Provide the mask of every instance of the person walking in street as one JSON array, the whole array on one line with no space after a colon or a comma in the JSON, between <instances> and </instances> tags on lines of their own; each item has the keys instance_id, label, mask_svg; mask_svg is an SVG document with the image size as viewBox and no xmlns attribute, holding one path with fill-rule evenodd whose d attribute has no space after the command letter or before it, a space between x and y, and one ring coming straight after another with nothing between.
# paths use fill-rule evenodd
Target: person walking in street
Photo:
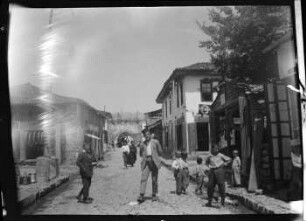
<instances>
[{"instance_id":1,"label":"person walking in street","mask_svg":"<svg viewBox=\"0 0 306 221\"><path fill-rule=\"evenodd\" d=\"M91 185L91 181L93 174L93 167L96 163L94 157L91 153L90 146L87 142L83 146L83 151L78 156L76 163L77 165L80 169L80 173L82 180L83 187L82 188L77 197L78 201L78 202L87 204L92 202L93 198L89 197L89 190Z\"/></svg>"},{"instance_id":2,"label":"person walking in street","mask_svg":"<svg viewBox=\"0 0 306 221\"><path fill-rule=\"evenodd\" d=\"M181 157L181 153L176 151L174 159L171 166L172 166L175 180L176 180L176 194L179 195L181 194L182 190L182 174L180 168L181 170L182 166L181 164L183 163Z\"/></svg>"},{"instance_id":3,"label":"person walking in street","mask_svg":"<svg viewBox=\"0 0 306 221\"><path fill-rule=\"evenodd\" d=\"M133 166L135 164L137 157L137 148L136 148L134 140L132 140L131 143L130 148L130 152L129 156L131 165Z\"/></svg>"},{"instance_id":4,"label":"person walking in street","mask_svg":"<svg viewBox=\"0 0 306 221\"><path fill-rule=\"evenodd\" d=\"M232 176L233 186L236 187L241 185L241 162L240 158L238 154L239 154L238 150L234 150L233 153L232 171Z\"/></svg>"},{"instance_id":5,"label":"person walking in street","mask_svg":"<svg viewBox=\"0 0 306 221\"><path fill-rule=\"evenodd\" d=\"M161 161L160 157L162 154L162 149L160 144L158 140L152 139L151 134L151 132L147 130L148 131L144 131L145 136L146 140L141 144L140 149L140 155L142 158L141 164L141 168L142 174L141 172L140 191L140 195L138 198L138 202L144 202L144 198L146 187L147 182L150 174L151 172L152 186L152 201L156 201L157 199L156 195L158 191L158 171L161 167Z\"/></svg>"},{"instance_id":6,"label":"person walking in street","mask_svg":"<svg viewBox=\"0 0 306 221\"><path fill-rule=\"evenodd\" d=\"M189 172L187 159L188 155L187 152L182 152L181 157L183 162L182 165L182 170L181 168L182 176L182 192L183 194L187 194L187 189L189 185L190 180L189 176Z\"/></svg>"},{"instance_id":7,"label":"person walking in street","mask_svg":"<svg viewBox=\"0 0 306 221\"><path fill-rule=\"evenodd\" d=\"M205 171L202 164L203 160L202 158L198 156L197 159L196 174L195 172L197 187L196 185L195 194L198 195L202 195L203 193L202 188L204 187L204 183Z\"/></svg>"},{"instance_id":8,"label":"person walking in street","mask_svg":"<svg viewBox=\"0 0 306 221\"><path fill-rule=\"evenodd\" d=\"M130 149L127 141L126 138L123 142L123 146L120 148L122 148L122 152L123 158L124 168L127 169L128 158L130 151Z\"/></svg>"},{"instance_id":9,"label":"person walking in street","mask_svg":"<svg viewBox=\"0 0 306 221\"><path fill-rule=\"evenodd\" d=\"M174 169L174 175L176 182L176 194L179 195L183 193L186 194L186 190L189 184L189 173L188 169L187 156L186 158L187 153L184 153L176 152L175 158L172 164L172 168Z\"/></svg>"},{"instance_id":10,"label":"person walking in street","mask_svg":"<svg viewBox=\"0 0 306 221\"><path fill-rule=\"evenodd\" d=\"M215 144L212 149L211 152L206 161L206 165L210 168L209 176L208 189L207 188L208 196L208 204L207 202L206 206L211 207L212 205L212 200L216 183L218 187L221 197L221 205L224 206L225 202L225 173L224 166L227 166L230 162L231 164L231 158L228 157L219 152L219 148L217 144Z\"/></svg>"}]
</instances>

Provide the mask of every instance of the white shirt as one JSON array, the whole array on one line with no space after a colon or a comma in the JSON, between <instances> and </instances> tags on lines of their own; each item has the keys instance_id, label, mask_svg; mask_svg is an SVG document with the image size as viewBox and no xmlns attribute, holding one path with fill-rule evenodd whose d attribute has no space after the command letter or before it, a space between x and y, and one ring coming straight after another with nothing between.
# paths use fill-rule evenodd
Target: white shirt
<instances>
[{"instance_id":1,"label":"white shirt","mask_svg":"<svg viewBox=\"0 0 306 221\"><path fill-rule=\"evenodd\" d=\"M301 155L299 155L299 156L295 154L292 152L291 151L291 156L292 162L295 167L301 168L302 167L301 160Z\"/></svg>"},{"instance_id":2,"label":"white shirt","mask_svg":"<svg viewBox=\"0 0 306 221\"><path fill-rule=\"evenodd\" d=\"M152 150L151 141L150 141L147 146L147 156L151 156L152 154Z\"/></svg>"},{"instance_id":3,"label":"white shirt","mask_svg":"<svg viewBox=\"0 0 306 221\"><path fill-rule=\"evenodd\" d=\"M177 169L189 168L188 167L188 163L184 161L180 158L175 160L174 160L172 164L172 168Z\"/></svg>"},{"instance_id":4,"label":"white shirt","mask_svg":"<svg viewBox=\"0 0 306 221\"><path fill-rule=\"evenodd\" d=\"M122 145L122 152L126 152L129 153L130 151L130 149L128 145L124 145L123 147Z\"/></svg>"}]
</instances>

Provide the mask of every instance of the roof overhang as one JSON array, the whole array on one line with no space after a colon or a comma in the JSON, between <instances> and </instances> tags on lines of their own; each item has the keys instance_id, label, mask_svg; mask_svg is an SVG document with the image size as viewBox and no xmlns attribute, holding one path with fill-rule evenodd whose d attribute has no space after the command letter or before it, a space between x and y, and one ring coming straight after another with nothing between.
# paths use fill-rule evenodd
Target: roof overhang
<instances>
[{"instance_id":1,"label":"roof overhang","mask_svg":"<svg viewBox=\"0 0 306 221\"><path fill-rule=\"evenodd\" d=\"M172 80L178 81L186 76L204 76L221 77L221 76L217 74L215 70L211 69L204 70L202 69L189 69L191 70L180 68L176 68L178 69L175 69L167 80L164 84L162 89L159 93L156 99L156 102L159 103L163 103L164 99L167 95L172 87L172 83L171 85Z\"/></svg>"},{"instance_id":2,"label":"roof overhang","mask_svg":"<svg viewBox=\"0 0 306 221\"><path fill-rule=\"evenodd\" d=\"M262 53L266 54L267 53L270 51L271 51L281 44L290 40L293 39L293 34L290 30L290 32L286 33L284 36L273 42L268 46L267 47L263 49Z\"/></svg>"}]
</instances>

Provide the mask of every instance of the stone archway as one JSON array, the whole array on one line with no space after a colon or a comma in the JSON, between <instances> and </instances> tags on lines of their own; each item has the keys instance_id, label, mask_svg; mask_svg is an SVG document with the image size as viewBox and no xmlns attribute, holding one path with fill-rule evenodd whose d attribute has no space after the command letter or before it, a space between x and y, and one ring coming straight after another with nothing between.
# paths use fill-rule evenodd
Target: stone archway
<instances>
[{"instance_id":1,"label":"stone archway","mask_svg":"<svg viewBox=\"0 0 306 221\"><path fill-rule=\"evenodd\" d=\"M141 139L141 129L137 123L123 123L121 124L114 124L110 125L109 132L109 136L111 141L117 142L119 136L122 135L128 135L132 137L136 142Z\"/></svg>"}]
</instances>

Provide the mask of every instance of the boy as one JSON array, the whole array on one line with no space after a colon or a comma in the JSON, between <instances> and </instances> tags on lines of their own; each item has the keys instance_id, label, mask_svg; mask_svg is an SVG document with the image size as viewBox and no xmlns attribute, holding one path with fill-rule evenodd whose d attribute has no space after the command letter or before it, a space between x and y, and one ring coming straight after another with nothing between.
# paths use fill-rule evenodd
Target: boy
<instances>
[{"instance_id":1,"label":"boy","mask_svg":"<svg viewBox=\"0 0 306 221\"><path fill-rule=\"evenodd\" d=\"M203 193L202 189L204 182L205 173L202 163L203 159L201 157L197 157L196 175L196 181L197 185L195 190L195 194L198 195L202 195Z\"/></svg>"},{"instance_id":2,"label":"boy","mask_svg":"<svg viewBox=\"0 0 306 221\"><path fill-rule=\"evenodd\" d=\"M186 156L187 154L176 152L175 160L174 160L172 164L172 168L174 169L174 176L176 180L176 194L179 195L182 193L186 193L186 190L188 186L189 182L188 163L187 165L186 158L187 158ZM184 158L185 160L182 159Z\"/></svg>"},{"instance_id":3,"label":"boy","mask_svg":"<svg viewBox=\"0 0 306 221\"><path fill-rule=\"evenodd\" d=\"M241 185L241 173L240 175L241 167L241 161L239 156L237 155L239 154L238 150L234 150L233 153L232 171L232 176L233 186L236 187Z\"/></svg>"},{"instance_id":4,"label":"boy","mask_svg":"<svg viewBox=\"0 0 306 221\"><path fill-rule=\"evenodd\" d=\"M231 158L228 157L220 153L219 152L219 148L217 144L215 144L212 149L211 152L206 161L206 165L210 168L209 177L208 190L208 204L207 202L206 206L211 207L212 205L212 199L214 192L215 185L217 184L221 197L221 205L224 206L225 202L225 172L223 167L228 165L231 161Z\"/></svg>"},{"instance_id":5,"label":"boy","mask_svg":"<svg viewBox=\"0 0 306 221\"><path fill-rule=\"evenodd\" d=\"M187 159L188 155L187 152L183 152L181 155L183 163L182 164L182 193L185 194L186 194L187 189L189 185L190 180L189 176L189 172Z\"/></svg>"}]
</instances>

